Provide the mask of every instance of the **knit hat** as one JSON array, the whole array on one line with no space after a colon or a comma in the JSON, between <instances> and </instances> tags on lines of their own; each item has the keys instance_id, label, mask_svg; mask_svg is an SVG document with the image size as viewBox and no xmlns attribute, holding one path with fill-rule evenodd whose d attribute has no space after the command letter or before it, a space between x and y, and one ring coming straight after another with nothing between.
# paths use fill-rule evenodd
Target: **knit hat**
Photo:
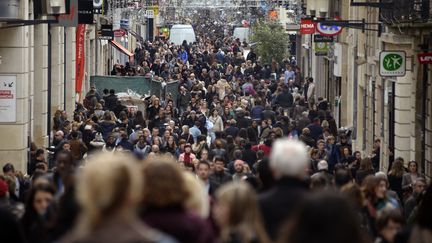
<instances>
[{"instance_id":1,"label":"knit hat","mask_svg":"<svg viewBox=\"0 0 432 243\"><path fill-rule=\"evenodd\" d=\"M0 197L4 197L7 193L8 191L8 185L4 180L0 179Z\"/></svg>"}]
</instances>

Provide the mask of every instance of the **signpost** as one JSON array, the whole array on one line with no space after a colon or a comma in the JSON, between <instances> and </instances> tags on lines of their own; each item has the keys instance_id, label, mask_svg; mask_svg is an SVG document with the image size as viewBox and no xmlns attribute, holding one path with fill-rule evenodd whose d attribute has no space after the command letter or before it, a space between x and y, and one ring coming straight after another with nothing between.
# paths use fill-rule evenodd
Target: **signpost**
<instances>
[{"instance_id":1,"label":"signpost","mask_svg":"<svg viewBox=\"0 0 432 243\"><path fill-rule=\"evenodd\" d=\"M315 32L315 24L312 19L301 19L300 28L300 34L304 35L305 34L314 34Z\"/></svg>"},{"instance_id":2,"label":"signpost","mask_svg":"<svg viewBox=\"0 0 432 243\"><path fill-rule=\"evenodd\" d=\"M93 24L94 21L93 16L93 0L79 0L78 3L78 24Z\"/></svg>"},{"instance_id":3,"label":"signpost","mask_svg":"<svg viewBox=\"0 0 432 243\"><path fill-rule=\"evenodd\" d=\"M154 10L146 10L145 15L147 18L154 18L155 12L154 14Z\"/></svg>"},{"instance_id":4,"label":"signpost","mask_svg":"<svg viewBox=\"0 0 432 243\"><path fill-rule=\"evenodd\" d=\"M329 44L325 42L315 42L315 55L318 56L326 56L328 54L329 48Z\"/></svg>"},{"instance_id":5,"label":"signpost","mask_svg":"<svg viewBox=\"0 0 432 243\"><path fill-rule=\"evenodd\" d=\"M418 59L421 65L422 64L432 64L432 53L421 53L419 54L418 55Z\"/></svg>"},{"instance_id":6,"label":"signpost","mask_svg":"<svg viewBox=\"0 0 432 243\"><path fill-rule=\"evenodd\" d=\"M325 42L329 43L328 42L332 43L334 41L333 37L329 36L324 36L316 34L315 36L314 34L314 42L318 43L321 42Z\"/></svg>"},{"instance_id":7,"label":"signpost","mask_svg":"<svg viewBox=\"0 0 432 243\"><path fill-rule=\"evenodd\" d=\"M129 29L130 26L129 21L128 19L121 19L120 22L120 28L128 30L126 29Z\"/></svg>"},{"instance_id":8,"label":"signpost","mask_svg":"<svg viewBox=\"0 0 432 243\"><path fill-rule=\"evenodd\" d=\"M118 30L114 30L114 36L117 37L121 37L126 35L126 31L122 29L116 29Z\"/></svg>"},{"instance_id":9,"label":"signpost","mask_svg":"<svg viewBox=\"0 0 432 243\"><path fill-rule=\"evenodd\" d=\"M333 25L331 26L325 25L321 23L318 23L316 27L316 30L323 36L336 36L340 34L342 32L343 28L340 26Z\"/></svg>"},{"instance_id":10,"label":"signpost","mask_svg":"<svg viewBox=\"0 0 432 243\"><path fill-rule=\"evenodd\" d=\"M383 77L400 77L405 76L406 72L406 53L403 51L382 51L380 54L380 75Z\"/></svg>"},{"instance_id":11,"label":"signpost","mask_svg":"<svg viewBox=\"0 0 432 243\"><path fill-rule=\"evenodd\" d=\"M113 26L111 25L101 25L101 29L99 39L104 40L113 40L114 38Z\"/></svg>"},{"instance_id":12,"label":"signpost","mask_svg":"<svg viewBox=\"0 0 432 243\"><path fill-rule=\"evenodd\" d=\"M104 0L93 0L93 8L94 14L103 14Z\"/></svg>"}]
</instances>

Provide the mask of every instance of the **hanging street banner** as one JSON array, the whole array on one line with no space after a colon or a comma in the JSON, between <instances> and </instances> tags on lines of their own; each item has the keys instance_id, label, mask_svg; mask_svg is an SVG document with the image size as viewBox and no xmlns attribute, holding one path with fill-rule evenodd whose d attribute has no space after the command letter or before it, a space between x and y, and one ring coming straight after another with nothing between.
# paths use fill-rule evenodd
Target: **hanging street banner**
<instances>
[{"instance_id":1,"label":"hanging street banner","mask_svg":"<svg viewBox=\"0 0 432 243\"><path fill-rule=\"evenodd\" d=\"M315 32L315 24L312 19L301 19L300 28L300 34L314 34Z\"/></svg>"},{"instance_id":2,"label":"hanging street banner","mask_svg":"<svg viewBox=\"0 0 432 243\"><path fill-rule=\"evenodd\" d=\"M82 91L82 85L84 77L85 67L85 37L86 25L84 24L79 24L76 30L76 72L75 81L75 91L79 97Z\"/></svg>"},{"instance_id":3,"label":"hanging street banner","mask_svg":"<svg viewBox=\"0 0 432 243\"><path fill-rule=\"evenodd\" d=\"M16 83L17 77L15 76L5 75L1 75L0 78L0 123L16 122L16 87L17 81Z\"/></svg>"},{"instance_id":4,"label":"hanging street banner","mask_svg":"<svg viewBox=\"0 0 432 243\"><path fill-rule=\"evenodd\" d=\"M334 40L335 39L331 36L324 36L317 34L315 34L314 37L314 42L319 43L319 42L323 42L332 43Z\"/></svg>"},{"instance_id":5,"label":"hanging street banner","mask_svg":"<svg viewBox=\"0 0 432 243\"><path fill-rule=\"evenodd\" d=\"M382 51L380 54L380 75L383 77L400 77L405 76L406 72L406 53L403 51Z\"/></svg>"},{"instance_id":6,"label":"hanging street banner","mask_svg":"<svg viewBox=\"0 0 432 243\"><path fill-rule=\"evenodd\" d=\"M324 42L315 42L315 56L326 56L328 53L330 45L328 43Z\"/></svg>"}]
</instances>

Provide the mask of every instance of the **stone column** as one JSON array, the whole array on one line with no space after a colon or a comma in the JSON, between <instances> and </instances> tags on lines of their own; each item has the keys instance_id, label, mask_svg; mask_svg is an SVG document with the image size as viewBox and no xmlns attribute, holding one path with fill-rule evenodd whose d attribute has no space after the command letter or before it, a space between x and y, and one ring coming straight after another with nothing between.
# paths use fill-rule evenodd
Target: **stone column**
<instances>
[{"instance_id":1,"label":"stone column","mask_svg":"<svg viewBox=\"0 0 432 243\"><path fill-rule=\"evenodd\" d=\"M48 25L36 25L34 33L34 69L35 67L34 76L35 81L34 84L34 97L33 101L34 107L33 117L34 115L33 134L33 139L37 146L40 147L42 146L47 147L48 145L47 126L47 115L48 110L47 106L48 78Z\"/></svg>"},{"instance_id":2,"label":"stone column","mask_svg":"<svg viewBox=\"0 0 432 243\"><path fill-rule=\"evenodd\" d=\"M51 114L53 115L56 110L64 110L64 78L64 71L63 67L64 63L63 56L64 56L63 51L63 38L64 40L63 31L63 27L51 27L51 38L52 42L51 51L51 73L52 77L51 82Z\"/></svg>"},{"instance_id":3,"label":"stone column","mask_svg":"<svg viewBox=\"0 0 432 243\"><path fill-rule=\"evenodd\" d=\"M65 29L66 33L66 58L65 56L66 64L66 79L65 77L66 85L66 110L68 114L72 114L75 108L75 84L76 64L75 60L76 56L76 27L68 27Z\"/></svg>"}]
</instances>

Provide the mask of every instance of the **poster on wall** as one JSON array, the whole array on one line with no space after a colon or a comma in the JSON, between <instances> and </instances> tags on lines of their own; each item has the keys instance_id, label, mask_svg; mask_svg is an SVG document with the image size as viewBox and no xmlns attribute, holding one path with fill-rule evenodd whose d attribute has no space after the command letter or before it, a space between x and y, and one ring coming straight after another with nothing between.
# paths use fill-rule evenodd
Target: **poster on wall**
<instances>
[{"instance_id":1,"label":"poster on wall","mask_svg":"<svg viewBox=\"0 0 432 243\"><path fill-rule=\"evenodd\" d=\"M86 25L84 24L79 24L76 30L76 84L75 86L76 90L75 90L78 95L81 94L82 90L82 85L84 76L85 66L85 46L84 48L85 40L85 35Z\"/></svg>"},{"instance_id":2,"label":"poster on wall","mask_svg":"<svg viewBox=\"0 0 432 243\"><path fill-rule=\"evenodd\" d=\"M16 122L16 81L17 77L15 76L4 75L0 76L0 86L1 84L0 91L0 123L15 122Z\"/></svg>"}]
</instances>

